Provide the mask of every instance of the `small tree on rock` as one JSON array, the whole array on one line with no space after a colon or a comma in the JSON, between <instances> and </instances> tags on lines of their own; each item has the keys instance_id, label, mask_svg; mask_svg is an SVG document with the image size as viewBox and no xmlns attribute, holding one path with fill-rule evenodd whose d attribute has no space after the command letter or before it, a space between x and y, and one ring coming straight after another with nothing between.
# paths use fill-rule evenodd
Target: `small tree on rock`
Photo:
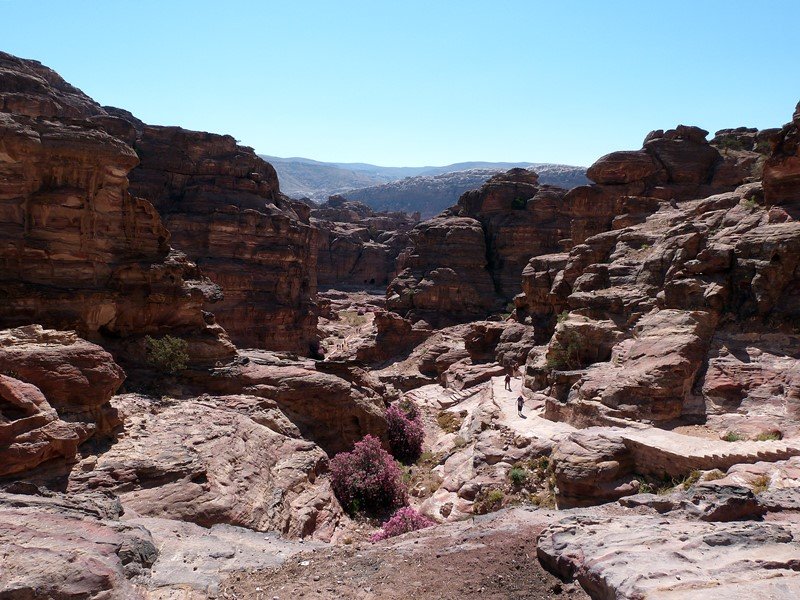
<instances>
[{"instance_id":1,"label":"small tree on rock","mask_svg":"<svg viewBox=\"0 0 800 600\"><path fill-rule=\"evenodd\" d=\"M150 336L145 336L147 363L163 373L174 374L186 369L189 360L188 351L188 343L183 339L167 335L161 338L154 338Z\"/></svg>"}]
</instances>

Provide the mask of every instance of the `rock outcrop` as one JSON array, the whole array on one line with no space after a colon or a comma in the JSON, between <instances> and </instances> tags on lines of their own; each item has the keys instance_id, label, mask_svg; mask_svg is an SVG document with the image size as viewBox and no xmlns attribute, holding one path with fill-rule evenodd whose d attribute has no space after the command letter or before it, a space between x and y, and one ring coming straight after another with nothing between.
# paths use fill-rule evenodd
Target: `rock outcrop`
<instances>
[{"instance_id":1,"label":"rock outcrop","mask_svg":"<svg viewBox=\"0 0 800 600\"><path fill-rule=\"evenodd\" d=\"M15 326L36 323L60 329L73 329L89 339L137 339L146 334L177 333L189 341L194 362L211 362L232 357L234 350L210 314L203 314L203 306L219 297L219 291L184 255L169 248L170 236L153 205L129 194L127 174L139 162L134 149L110 132L132 132L130 125L110 115L81 92L38 63L1 54L0 63L0 149L0 228L4 232L0 255L3 308L0 312L0 326ZM141 354L140 346L127 354Z\"/></svg>"},{"instance_id":2,"label":"rock outcrop","mask_svg":"<svg viewBox=\"0 0 800 600\"><path fill-rule=\"evenodd\" d=\"M207 527L220 523L245 527L259 531L276 531L293 538L312 537L330 540L343 518L343 511L334 497L327 476L327 456L317 445L302 438L298 429L285 415L276 402L252 395L204 396L183 401L163 402L137 395L115 396L114 405L126 418L126 432L108 451L87 457L66 476L66 489L71 493L101 491L118 495L127 513L192 522Z\"/></svg>"},{"instance_id":3,"label":"rock outcrop","mask_svg":"<svg viewBox=\"0 0 800 600\"><path fill-rule=\"evenodd\" d=\"M660 516L639 516L631 514L602 516L588 515L570 517L546 528L538 538L537 554L544 567L562 577L577 580L593 598L679 597L685 599L761 596L765 597L790 598L800 591L800 580L792 568L796 558L796 538L799 533L795 524L761 523L757 522L715 523L666 519Z\"/></svg>"},{"instance_id":4,"label":"rock outcrop","mask_svg":"<svg viewBox=\"0 0 800 600\"><path fill-rule=\"evenodd\" d=\"M107 435L122 422L108 402L124 380L124 373L109 354L98 346L81 339L72 332L44 330L39 326L29 326L0 332L0 403L0 477L26 471L51 459L62 458L71 462L75 457L78 446L94 434Z\"/></svg>"},{"instance_id":5,"label":"rock outcrop","mask_svg":"<svg viewBox=\"0 0 800 600\"><path fill-rule=\"evenodd\" d=\"M642 224L593 236L550 264L564 268L556 273L528 275L539 284L534 301L553 302L549 311L570 310L572 315L558 324L546 350L531 353L528 366L529 388L536 390L544 388L541 373L574 371L573 387L554 394L577 414L600 410L608 415L665 422L680 418L706 419L737 406L742 410L757 410L755 398L766 393L749 375L761 362L769 370L775 356L795 357L782 367L794 372L799 347L796 329L798 300L797 256L800 249L800 225L782 209L759 206L760 184L747 184L733 192L673 205L665 204ZM784 401L771 403L773 427L790 420L796 405L794 384L789 384L780 395ZM740 368L732 379L739 352L759 355L746 376ZM537 264L548 266L542 256ZM561 418L569 418L560 407ZM774 329L770 336L767 323Z\"/></svg>"},{"instance_id":6,"label":"rock outcrop","mask_svg":"<svg viewBox=\"0 0 800 600\"><path fill-rule=\"evenodd\" d=\"M470 217L457 216L454 211L446 211L440 215L421 223L410 232L411 246L402 253L398 261L398 275L387 288L387 308L414 321L424 320L434 326L438 326L471 320L499 307L501 302L495 293L494 286L488 267L484 231L479 221Z\"/></svg>"},{"instance_id":7,"label":"rock outcrop","mask_svg":"<svg viewBox=\"0 0 800 600\"><path fill-rule=\"evenodd\" d=\"M800 202L800 102L793 115L792 121L781 129L774 138L775 148L764 166L763 179L766 200L771 205L795 204ZM797 219L797 211L792 213Z\"/></svg>"},{"instance_id":8,"label":"rock outcrop","mask_svg":"<svg viewBox=\"0 0 800 600\"><path fill-rule=\"evenodd\" d=\"M238 346L294 351L304 355L314 354L317 348L315 295L316 231L309 223L307 206L290 201L280 193L277 176L273 167L257 156L251 148L239 146L231 136L192 131L176 127L145 126L136 131L135 149L142 163L130 174L132 192L156 206L172 236L172 244L188 254L223 290L224 297L218 300L214 308L216 316Z\"/></svg>"},{"instance_id":9,"label":"rock outcrop","mask_svg":"<svg viewBox=\"0 0 800 600\"><path fill-rule=\"evenodd\" d=\"M327 203L311 210L311 223L319 230L317 256L317 281L320 287L385 287L396 274L396 261L399 254L409 244L408 232L419 220L419 214L395 213L377 213L362 203L346 201L340 197L332 196Z\"/></svg>"},{"instance_id":10,"label":"rock outcrop","mask_svg":"<svg viewBox=\"0 0 800 600\"><path fill-rule=\"evenodd\" d=\"M388 307L414 320L424 319L436 324L447 324L485 317L489 312L499 309L521 291L520 277L531 256L557 251L570 232L570 217L563 209L564 190L549 186L539 186L537 173L524 169L514 169L489 179L480 189L462 194L458 205L417 226L411 233L411 246L399 257L397 277L387 289Z\"/></svg>"},{"instance_id":11,"label":"rock outcrop","mask_svg":"<svg viewBox=\"0 0 800 600\"><path fill-rule=\"evenodd\" d=\"M143 527L124 523L119 520L121 509L118 503L99 494L76 495L13 493L0 492L0 546L3 550L3 567L0 571L0 593L7 598L76 598L122 600L146 598L145 587L137 584L147 574L159 554L149 532Z\"/></svg>"}]
</instances>

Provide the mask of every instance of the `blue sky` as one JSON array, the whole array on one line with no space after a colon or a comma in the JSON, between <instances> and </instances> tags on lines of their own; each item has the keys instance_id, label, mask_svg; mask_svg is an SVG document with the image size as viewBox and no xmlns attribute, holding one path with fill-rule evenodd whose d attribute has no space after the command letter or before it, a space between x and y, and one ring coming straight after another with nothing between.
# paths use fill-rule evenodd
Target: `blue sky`
<instances>
[{"instance_id":1,"label":"blue sky","mask_svg":"<svg viewBox=\"0 0 800 600\"><path fill-rule=\"evenodd\" d=\"M44 0L0 0L1 50L45 63L99 102L127 108L146 122L228 133L264 154L401 166L436 165L469 160L553 162L587 165L610 150L639 148L649 130L690 123L710 130L741 125L767 127L787 123L800 96L797 25L800 21L800 2L793 0L594 1L434 1L322 1Z\"/></svg>"}]
</instances>

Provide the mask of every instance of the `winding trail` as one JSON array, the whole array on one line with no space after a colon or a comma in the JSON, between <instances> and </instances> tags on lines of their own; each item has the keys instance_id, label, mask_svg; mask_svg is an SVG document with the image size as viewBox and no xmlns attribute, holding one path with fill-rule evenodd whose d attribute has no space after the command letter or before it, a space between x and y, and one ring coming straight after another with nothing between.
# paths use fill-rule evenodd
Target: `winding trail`
<instances>
[{"instance_id":1,"label":"winding trail","mask_svg":"<svg viewBox=\"0 0 800 600\"><path fill-rule=\"evenodd\" d=\"M524 417L520 417L517 413L517 404L516 399L520 395L522 386L522 378L511 378L511 391L505 389L504 375L491 379L491 394L492 402L499 408L497 423L525 437L545 438L550 439L574 431L575 427L565 423L551 421L543 417L543 405L532 405L530 400L526 400L523 410Z\"/></svg>"}]
</instances>

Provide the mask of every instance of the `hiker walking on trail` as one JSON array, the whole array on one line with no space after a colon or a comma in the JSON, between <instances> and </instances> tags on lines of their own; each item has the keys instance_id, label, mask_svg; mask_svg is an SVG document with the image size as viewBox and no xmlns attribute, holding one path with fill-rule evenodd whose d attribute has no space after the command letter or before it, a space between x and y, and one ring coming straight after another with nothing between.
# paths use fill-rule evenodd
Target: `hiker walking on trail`
<instances>
[{"instance_id":1,"label":"hiker walking on trail","mask_svg":"<svg viewBox=\"0 0 800 600\"><path fill-rule=\"evenodd\" d=\"M505 389L509 391L511 391L511 375L506 373L505 378Z\"/></svg>"},{"instance_id":2,"label":"hiker walking on trail","mask_svg":"<svg viewBox=\"0 0 800 600\"><path fill-rule=\"evenodd\" d=\"M523 416L522 411L524 404L524 399L522 395L521 395L517 397L517 402L518 416L522 417Z\"/></svg>"}]
</instances>

